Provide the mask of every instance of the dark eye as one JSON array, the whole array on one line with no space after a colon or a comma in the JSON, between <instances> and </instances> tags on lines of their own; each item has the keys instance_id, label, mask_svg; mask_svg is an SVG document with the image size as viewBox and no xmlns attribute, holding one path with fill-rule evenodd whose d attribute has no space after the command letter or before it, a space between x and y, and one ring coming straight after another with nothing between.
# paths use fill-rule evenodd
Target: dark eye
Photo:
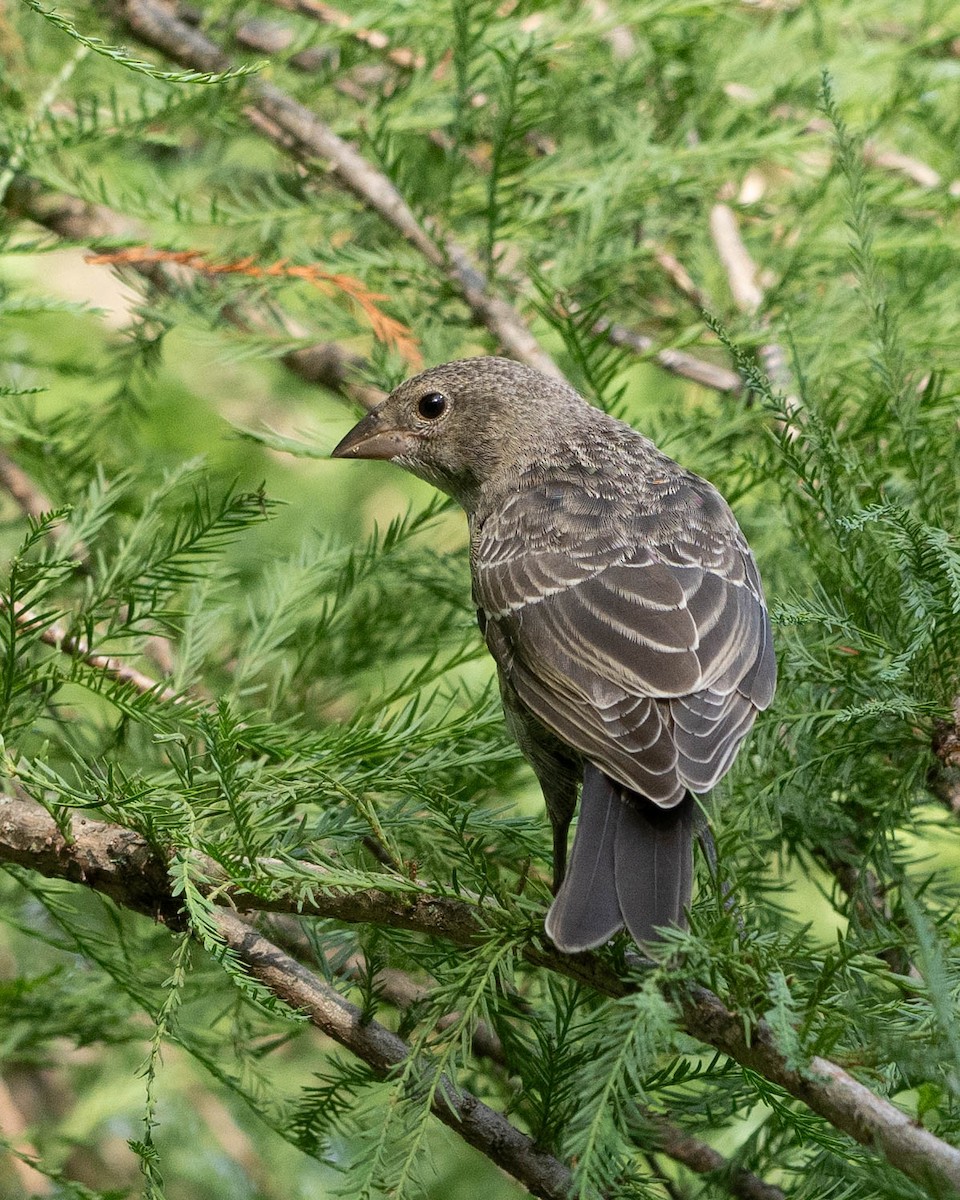
<instances>
[{"instance_id":1,"label":"dark eye","mask_svg":"<svg viewBox=\"0 0 960 1200\"><path fill-rule=\"evenodd\" d=\"M428 420L434 420L438 418L445 412L448 402L446 397L442 393L434 392L423 395L417 402L417 412L421 418Z\"/></svg>"}]
</instances>

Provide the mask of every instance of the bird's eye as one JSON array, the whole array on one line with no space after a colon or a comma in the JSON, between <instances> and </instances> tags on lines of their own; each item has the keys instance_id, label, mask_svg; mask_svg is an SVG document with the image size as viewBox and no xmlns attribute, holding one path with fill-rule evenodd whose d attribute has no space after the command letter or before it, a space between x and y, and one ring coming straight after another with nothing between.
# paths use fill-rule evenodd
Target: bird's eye
<instances>
[{"instance_id":1,"label":"bird's eye","mask_svg":"<svg viewBox=\"0 0 960 1200\"><path fill-rule=\"evenodd\" d=\"M416 404L417 412L422 419L429 420L436 420L445 413L448 403L447 399L442 393L435 392L422 395Z\"/></svg>"}]
</instances>

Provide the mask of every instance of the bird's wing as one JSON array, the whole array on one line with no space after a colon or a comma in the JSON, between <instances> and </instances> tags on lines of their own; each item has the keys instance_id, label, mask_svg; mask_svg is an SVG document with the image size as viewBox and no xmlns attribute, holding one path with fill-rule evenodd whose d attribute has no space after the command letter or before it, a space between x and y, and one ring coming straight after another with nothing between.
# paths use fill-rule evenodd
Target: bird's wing
<instances>
[{"instance_id":1,"label":"bird's wing","mask_svg":"<svg viewBox=\"0 0 960 1200\"><path fill-rule=\"evenodd\" d=\"M587 538L525 538L521 494L498 519L487 522L475 537L473 560L475 596L483 615L486 641L505 678L526 707L554 733L624 785L667 807L680 802L686 789L708 791L729 767L758 710L771 700L776 672L769 627L756 566L734 519L672 523L672 536L627 545L600 522Z\"/></svg>"}]
</instances>

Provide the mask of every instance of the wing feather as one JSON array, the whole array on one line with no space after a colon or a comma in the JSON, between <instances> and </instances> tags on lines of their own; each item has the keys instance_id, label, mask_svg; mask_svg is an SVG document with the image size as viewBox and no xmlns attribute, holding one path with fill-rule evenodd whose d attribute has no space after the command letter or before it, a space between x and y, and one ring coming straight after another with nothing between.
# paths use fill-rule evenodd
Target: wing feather
<instances>
[{"instance_id":1,"label":"wing feather","mask_svg":"<svg viewBox=\"0 0 960 1200\"><path fill-rule=\"evenodd\" d=\"M691 513L667 528L648 512L611 524L608 497L599 498L563 485L547 496L516 492L502 512L479 530L473 548L475 597L486 618L486 639L506 681L522 702L549 730L619 782L666 808L679 804L687 790L708 791L728 769L757 712L769 703L776 678L772 642L758 572L734 518L714 490L698 481L688 488ZM563 518L589 519L588 535L564 538L544 515L559 512ZM636 541L638 520L643 525L644 541Z\"/></svg>"}]
</instances>

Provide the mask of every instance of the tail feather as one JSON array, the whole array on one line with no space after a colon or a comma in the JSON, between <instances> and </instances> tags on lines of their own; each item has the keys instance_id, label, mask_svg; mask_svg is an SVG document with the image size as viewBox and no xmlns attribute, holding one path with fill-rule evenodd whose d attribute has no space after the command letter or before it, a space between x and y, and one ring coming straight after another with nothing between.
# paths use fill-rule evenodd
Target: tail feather
<instances>
[{"instance_id":1,"label":"tail feather","mask_svg":"<svg viewBox=\"0 0 960 1200\"><path fill-rule=\"evenodd\" d=\"M589 764L585 770L579 818L573 846L562 884L546 916L545 927L547 934L560 950L571 953L594 948L608 941L625 924L615 886L617 833L623 803L611 780Z\"/></svg>"},{"instance_id":2,"label":"tail feather","mask_svg":"<svg viewBox=\"0 0 960 1200\"><path fill-rule=\"evenodd\" d=\"M693 878L692 841L696 823L696 804L689 792L678 806L662 810L638 795L633 802L623 799L622 788L594 766L586 764L578 825L565 879L546 917L545 929L556 946L568 954L594 948L609 940L625 924L638 944L657 940L656 927L685 924L683 913L690 900Z\"/></svg>"},{"instance_id":3,"label":"tail feather","mask_svg":"<svg viewBox=\"0 0 960 1200\"><path fill-rule=\"evenodd\" d=\"M657 941L657 927L685 925L684 911L690 902L693 879L692 848L696 803L688 792L680 804L671 809L659 809L641 798L635 803L623 803L616 848L616 888L622 914L628 929L637 943Z\"/></svg>"}]
</instances>

